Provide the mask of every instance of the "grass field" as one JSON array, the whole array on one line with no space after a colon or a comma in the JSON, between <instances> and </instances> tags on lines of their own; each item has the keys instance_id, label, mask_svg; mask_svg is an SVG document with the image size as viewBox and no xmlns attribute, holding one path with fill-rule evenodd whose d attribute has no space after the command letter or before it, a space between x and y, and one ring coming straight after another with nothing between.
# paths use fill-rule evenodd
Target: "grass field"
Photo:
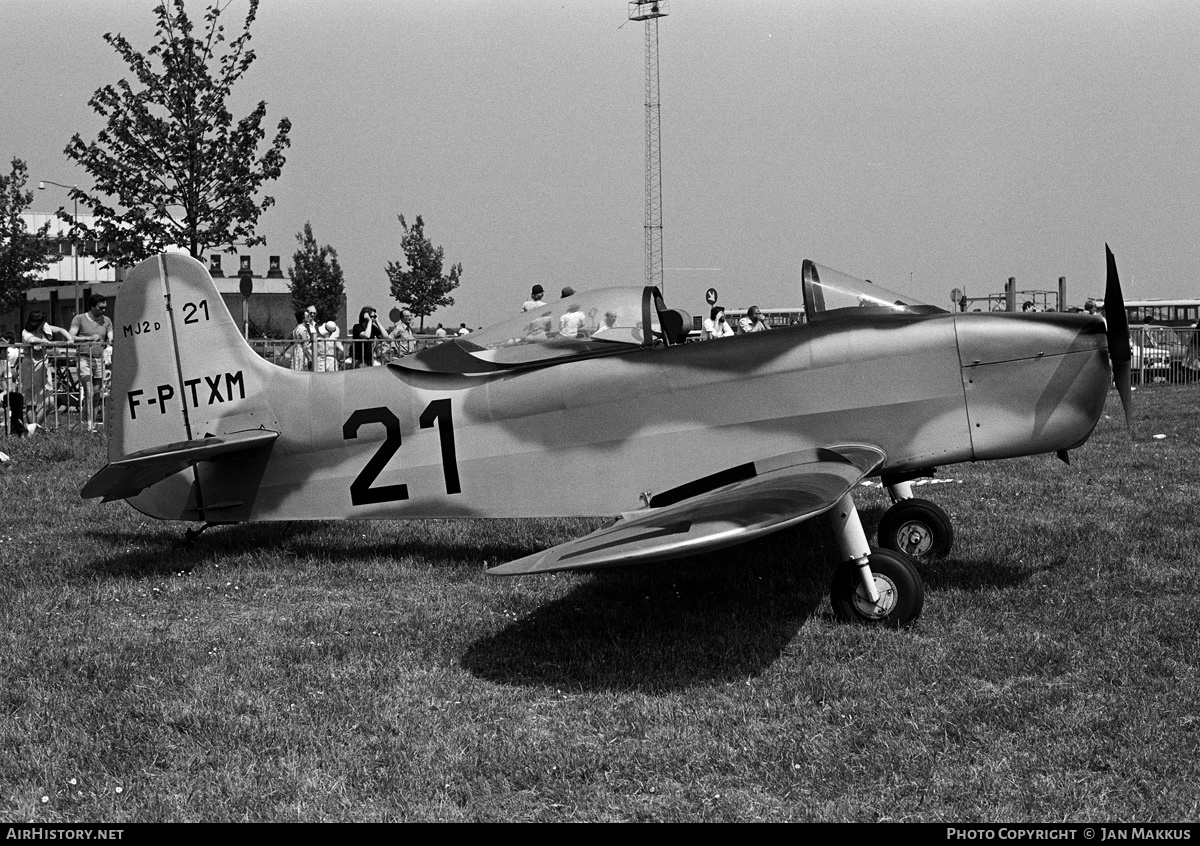
<instances>
[{"instance_id":1,"label":"grass field","mask_svg":"<svg viewBox=\"0 0 1200 846\"><path fill-rule=\"evenodd\" d=\"M600 525L590 520L449 521L259 525L209 529L191 549L179 546L184 526L149 521L125 505L83 502L76 491L104 461L98 438L0 440L12 460L0 468L0 821L636 821L1195 821L1200 819L1200 691L1196 586L1200 386L1155 386L1136 391L1138 439L1130 444L1114 394L1106 418L1069 467L1050 456L942 469L938 484L916 489L951 512L957 539L951 558L925 567L925 614L910 630L884 631L835 623L826 594L836 552L822 520L722 553L639 570L505 579L484 576L484 564L521 556ZM879 488L863 488L859 502L870 531L887 503Z\"/></svg>"}]
</instances>

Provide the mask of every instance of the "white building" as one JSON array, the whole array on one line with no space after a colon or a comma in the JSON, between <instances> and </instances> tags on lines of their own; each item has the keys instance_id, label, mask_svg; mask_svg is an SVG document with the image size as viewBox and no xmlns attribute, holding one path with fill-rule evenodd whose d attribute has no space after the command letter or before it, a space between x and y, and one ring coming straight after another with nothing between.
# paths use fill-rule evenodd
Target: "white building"
<instances>
[{"instance_id":1,"label":"white building","mask_svg":"<svg viewBox=\"0 0 1200 846\"><path fill-rule=\"evenodd\" d=\"M86 310L87 297L95 293L109 298L109 317L116 317L115 300L126 269L103 266L103 259L92 255L98 246L85 242L77 243L75 255L67 236L69 225L53 214L28 212L20 215L30 230L35 231L49 221L51 238L62 238L61 254L42 275L42 283L28 290L23 304L0 317L0 333L19 338L24 319L34 310L41 310L51 324L67 329L76 313ZM289 280L282 269L280 256L269 256L267 273L255 275L250 254L238 257L238 266L226 277L222 254L212 254L208 266L218 290L237 323L242 326L244 305L245 317L260 333L281 336L291 331L295 323ZM248 301L241 296L242 277L251 278L253 291ZM335 320L344 326L346 319L346 305L344 297ZM80 214L79 221L91 225L93 216Z\"/></svg>"}]
</instances>

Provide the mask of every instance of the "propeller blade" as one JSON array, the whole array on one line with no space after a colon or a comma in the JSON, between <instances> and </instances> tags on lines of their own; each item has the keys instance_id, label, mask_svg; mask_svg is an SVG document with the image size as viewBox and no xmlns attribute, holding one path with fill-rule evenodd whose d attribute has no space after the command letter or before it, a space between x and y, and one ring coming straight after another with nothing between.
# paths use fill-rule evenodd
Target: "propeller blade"
<instances>
[{"instance_id":1,"label":"propeller blade","mask_svg":"<svg viewBox=\"0 0 1200 846\"><path fill-rule=\"evenodd\" d=\"M1107 341L1114 379L1123 407L1128 428L1132 437L1133 429L1131 382L1131 366L1132 354L1127 315L1114 257L1112 252L1106 243L1107 275L1105 293L1105 312Z\"/></svg>"}]
</instances>

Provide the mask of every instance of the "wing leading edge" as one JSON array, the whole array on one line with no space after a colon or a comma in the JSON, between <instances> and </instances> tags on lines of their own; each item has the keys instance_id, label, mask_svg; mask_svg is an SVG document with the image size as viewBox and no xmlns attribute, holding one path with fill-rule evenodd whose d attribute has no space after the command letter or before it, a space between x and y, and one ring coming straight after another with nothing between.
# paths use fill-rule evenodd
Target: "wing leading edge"
<instances>
[{"instance_id":1,"label":"wing leading edge","mask_svg":"<svg viewBox=\"0 0 1200 846\"><path fill-rule=\"evenodd\" d=\"M842 445L791 453L741 466L657 495L646 508L621 517L615 524L574 540L488 570L492 575L516 575L566 570L585 570L631 565L685 556L740 543L787 527L824 513L884 462L886 455L876 447L865 445Z\"/></svg>"}]
</instances>

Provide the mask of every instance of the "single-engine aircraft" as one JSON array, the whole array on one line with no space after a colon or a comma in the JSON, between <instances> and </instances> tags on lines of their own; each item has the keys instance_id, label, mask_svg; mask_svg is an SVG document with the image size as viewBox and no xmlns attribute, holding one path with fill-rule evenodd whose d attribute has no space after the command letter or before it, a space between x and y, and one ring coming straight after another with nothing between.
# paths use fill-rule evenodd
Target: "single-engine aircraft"
<instances>
[{"instance_id":1,"label":"single-engine aircraft","mask_svg":"<svg viewBox=\"0 0 1200 846\"><path fill-rule=\"evenodd\" d=\"M615 522L590 534L488 570L498 576L631 565L727 547L828 513L842 558L830 590L832 607L840 619L898 627L918 617L925 591L914 559L950 551L951 520L937 504L912 496L911 481L947 464L1067 451L1085 443L1101 415L1109 385L1111 356L1129 420L1129 341L1115 265L1108 252L1107 323L1089 314L954 314L805 260L797 282L807 312L803 325L700 343L685 343L690 317L666 306L658 287L608 288L578 294L377 367L332 373L294 372L264 360L246 344L204 266L185 254L163 254L136 265L122 285L116 309L108 462L82 489L82 496L125 501L151 517L214 524L264 520L612 516ZM866 477L879 477L895 501L879 523L878 549L869 544L852 493Z\"/></svg>"}]
</instances>

